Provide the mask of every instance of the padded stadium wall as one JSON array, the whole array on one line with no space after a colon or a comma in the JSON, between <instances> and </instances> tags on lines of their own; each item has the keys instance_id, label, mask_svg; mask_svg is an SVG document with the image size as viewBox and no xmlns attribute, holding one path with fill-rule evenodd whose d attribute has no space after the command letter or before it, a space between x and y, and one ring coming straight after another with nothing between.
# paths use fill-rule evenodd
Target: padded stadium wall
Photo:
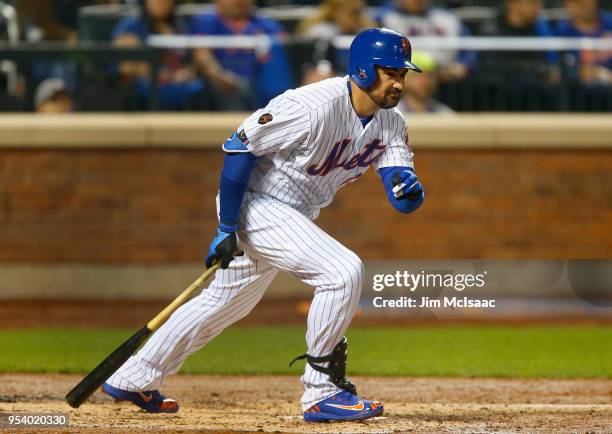
<instances>
[{"instance_id":1,"label":"padded stadium wall","mask_svg":"<svg viewBox=\"0 0 612 434\"><path fill-rule=\"evenodd\" d=\"M63 116L3 115L0 124L0 298L55 297L167 297L175 294L197 276L216 224L215 199L223 156L219 145L241 123L245 113L177 115L69 115ZM374 171L339 191L334 204L323 210L316 223L371 264L400 259L608 259L612 251L612 123L608 115L464 115L448 116L411 116L408 121L417 172L427 191L423 208L411 215L397 214L387 203L383 188ZM269 292L283 296L302 289L291 276L277 279Z\"/></svg>"}]
</instances>

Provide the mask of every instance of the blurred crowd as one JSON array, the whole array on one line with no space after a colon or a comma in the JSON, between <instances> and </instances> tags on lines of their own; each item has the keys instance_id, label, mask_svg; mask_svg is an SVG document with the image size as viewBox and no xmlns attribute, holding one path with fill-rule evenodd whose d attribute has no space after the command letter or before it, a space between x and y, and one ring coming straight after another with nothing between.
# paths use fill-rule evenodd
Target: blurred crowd
<instances>
[{"instance_id":1,"label":"blurred crowd","mask_svg":"<svg viewBox=\"0 0 612 434\"><path fill-rule=\"evenodd\" d=\"M15 35L8 15L0 16L0 51L4 42L17 40L37 44L52 42L74 47L79 42L105 42L121 48L145 47L149 35L268 35L271 39L271 48L264 53L251 49L220 48L165 49L157 69L148 61L131 60L114 62L84 59L35 60L14 66L0 57L0 111L34 110L40 112L170 110L253 110L288 88L346 74L347 49L336 49L332 41L338 35L352 35L368 27L380 26L396 30L410 36L436 36L587 37L612 38L612 15L605 0L500 0L495 2L471 0L394 0L376 1L354 0L290 1L214 0L205 6L203 1L155 0L0 0L0 11L8 4L17 12L19 33ZM449 113L458 110L557 110L562 86L568 110L612 110L612 52L583 50L579 52L439 50L424 52L417 45L413 60L424 69L424 74L408 74L405 95L400 107L405 111ZM308 13L299 19L280 19L267 11L307 9ZM468 9L476 14L470 20L462 19ZM545 12L553 9L558 13L553 16Z\"/></svg>"}]
</instances>

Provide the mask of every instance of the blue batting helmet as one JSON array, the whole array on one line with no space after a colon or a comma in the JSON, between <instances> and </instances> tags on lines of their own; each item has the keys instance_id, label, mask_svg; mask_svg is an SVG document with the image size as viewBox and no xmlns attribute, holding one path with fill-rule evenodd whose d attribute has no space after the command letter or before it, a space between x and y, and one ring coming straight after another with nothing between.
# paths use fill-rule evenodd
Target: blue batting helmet
<instances>
[{"instance_id":1,"label":"blue batting helmet","mask_svg":"<svg viewBox=\"0 0 612 434\"><path fill-rule=\"evenodd\" d=\"M348 72L351 79L362 88L368 88L375 83L377 75L375 65L391 68L405 68L420 72L420 68L411 62L412 49L408 38L400 33L387 29L370 28L361 32L356 36L351 44L349 52Z\"/></svg>"}]
</instances>

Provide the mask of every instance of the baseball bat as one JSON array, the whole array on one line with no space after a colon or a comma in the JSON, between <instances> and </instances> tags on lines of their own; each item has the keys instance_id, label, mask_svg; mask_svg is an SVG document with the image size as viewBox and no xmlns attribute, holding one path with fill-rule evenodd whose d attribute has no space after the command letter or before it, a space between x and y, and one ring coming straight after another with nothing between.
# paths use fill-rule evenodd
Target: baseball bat
<instances>
[{"instance_id":1,"label":"baseball bat","mask_svg":"<svg viewBox=\"0 0 612 434\"><path fill-rule=\"evenodd\" d=\"M118 347L85 377L66 395L65 399L71 407L77 408L85 401L139 348L142 343L166 321L174 311L190 298L193 293L220 267L220 262L216 262L155 317L151 320L143 327Z\"/></svg>"}]
</instances>

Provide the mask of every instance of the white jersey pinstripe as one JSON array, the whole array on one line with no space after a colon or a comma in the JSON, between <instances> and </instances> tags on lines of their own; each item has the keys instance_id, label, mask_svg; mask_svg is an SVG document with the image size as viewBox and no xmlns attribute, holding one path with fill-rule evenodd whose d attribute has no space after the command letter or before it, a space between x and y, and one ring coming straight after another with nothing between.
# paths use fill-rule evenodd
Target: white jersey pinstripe
<instances>
[{"instance_id":1,"label":"white jersey pinstripe","mask_svg":"<svg viewBox=\"0 0 612 434\"><path fill-rule=\"evenodd\" d=\"M165 377L178 371L188 355L198 350L228 326L244 316L255 306L278 271L289 272L314 288L314 295L308 315L306 341L309 355L318 357L329 354L344 334L357 308L363 283L363 264L357 256L322 230L312 221L323 207L330 204L337 189L359 178L369 167L412 166L412 154L408 146L405 122L397 110L379 110L365 128L352 108L346 78L335 78L287 92L271 101L266 107L253 113L238 129L244 143L258 157L240 213L238 237L246 255L235 259L227 270L219 270L210 286L176 311L135 356L131 357L108 381L113 386L130 391L147 391L159 388ZM340 390L323 374L306 365L302 381L306 388L301 402L303 411Z\"/></svg>"},{"instance_id":2,"label":"white jersey pinstripe","mask_svg":"<svg viewBox=\"0 0 612 434\"><path fill-rule=\"evenodd\" d=\"M348 78L334 78L286 92L270 102L268 106L253 113L238 129L246 134L249 150L260 158L252 176L249 188L253 191L266 194L308 215L317 214L319 209L329 205L338 189L362 176L372 164L375 169L388 166L412 166L412 155L406 143L407 137L405 121L397 109L379 110L365 128L352 107L347 84ZM264 124L259 123L261 115L271 114L273 120Z\"/></svg>"}]
</instances>

